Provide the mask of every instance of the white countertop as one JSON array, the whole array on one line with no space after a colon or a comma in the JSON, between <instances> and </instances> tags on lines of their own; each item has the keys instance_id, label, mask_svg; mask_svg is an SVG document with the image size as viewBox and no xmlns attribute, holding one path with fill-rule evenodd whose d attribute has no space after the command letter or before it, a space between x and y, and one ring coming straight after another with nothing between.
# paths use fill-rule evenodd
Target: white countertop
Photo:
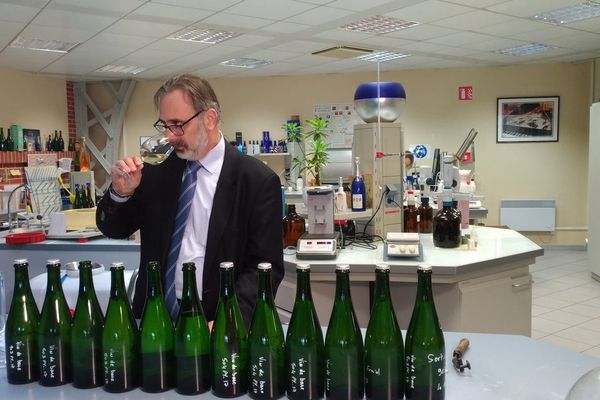
<instances>
[{"instance_id":1,"label":"white countertop","mask_svg":"<svg viewBox=\"0 0 600 400\"><path fill-rule=\"evenodd\" d=\"M378 241L376 250L371 250L355 246L351 246L340 250L336 259L330 260L300 260L294 255L285 255L284 259L287 263L296 264L300 262L310 263L313 270L317 271L319 266L332 266L338 264L349 264L353 271L360 271L362 267L368 267L368 271L372 273L372 266L378 263L384 262L396 267L391 271L414 273L418 264L423 263L431 264L435 273L443 275L452 275L471 271L476 268L522 259L527 257L531 258L543 255L543 249L538 245L518 232L508 229L473 226L471 233L476 239L478 243L476 250L468 250L461 248L449 249L434 247L431 234L419 234L423 248L424 260L420 261L413 258L383 259L383 243Z\"/></svg>"}]
</instances>

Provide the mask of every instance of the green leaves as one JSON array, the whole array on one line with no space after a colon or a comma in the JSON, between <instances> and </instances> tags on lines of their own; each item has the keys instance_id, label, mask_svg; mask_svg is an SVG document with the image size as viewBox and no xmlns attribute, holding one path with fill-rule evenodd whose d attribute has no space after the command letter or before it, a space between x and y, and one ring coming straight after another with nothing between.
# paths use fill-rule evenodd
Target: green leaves
<instances>
[{"instance_id":1,"label":"green leaves","mask_svg":"<svg viewBox=\"0 0 600 400\"><path fill-rule=\"evenodd\" d=\"M300 148L303 155L302 159L298 157L293 157L294 167L298 167L302 173L308 170L317 180L316 185L320 184L318 178L323 167L327 164L328 158L327 150L328 146L325 140L329 136L328 121L316 116L304 122L306 123L302 126L295 122L282 124L282 128L287 132L290 141L303 142L308 149L305 151L302 145Z\"/></svg>"}]
</instances>

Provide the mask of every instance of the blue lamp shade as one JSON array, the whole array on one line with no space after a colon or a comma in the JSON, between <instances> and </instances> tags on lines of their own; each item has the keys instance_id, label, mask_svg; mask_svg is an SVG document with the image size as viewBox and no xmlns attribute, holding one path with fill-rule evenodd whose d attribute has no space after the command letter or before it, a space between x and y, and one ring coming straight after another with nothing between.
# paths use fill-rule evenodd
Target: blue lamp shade
<instances>
[{"instance_id":1,"label":"blue lamp shade","mask_svg":"<svg viewBox=\"0 0 600 400\"><path fill-rule=\"evenodd\" d=\"M406 98L405 90L401 84L397 82L370 82L360 84L355 91L354 102L355 111L363 121L369 123L378 121L378 111L380 122L393 122L398 119L404 106ZM378 84L379 86L379 97L378 94Z\"/></svg>"}]
</instances>

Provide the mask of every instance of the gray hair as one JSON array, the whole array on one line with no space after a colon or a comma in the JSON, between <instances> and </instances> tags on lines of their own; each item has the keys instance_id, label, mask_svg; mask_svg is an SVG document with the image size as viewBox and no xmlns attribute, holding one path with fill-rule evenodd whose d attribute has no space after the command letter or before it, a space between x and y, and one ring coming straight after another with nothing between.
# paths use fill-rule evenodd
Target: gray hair
<instances>
[{"instance_id":1,"label":"gray hair","mask_svg":"<svg viewBox=\"0 0 600 400\"><path fill-rule=\"evenodd\" d=\"M154 104L157 110L159 108L162 97L174 90L180 89L191 98L196 111L204 111L213 108L217 111L217 115L218 121L220 121L221 111L219 102L215 93L209 82L205 79L193 74L181 74L173 77L166 81L156 92L154 96Z\"/></svg>"}]
</instances>

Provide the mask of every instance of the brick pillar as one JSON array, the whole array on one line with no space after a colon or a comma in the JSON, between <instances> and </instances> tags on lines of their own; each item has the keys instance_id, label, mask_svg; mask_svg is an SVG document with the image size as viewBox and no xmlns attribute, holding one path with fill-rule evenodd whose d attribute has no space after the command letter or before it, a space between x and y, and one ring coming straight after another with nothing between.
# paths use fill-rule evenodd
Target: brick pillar
<instances>
[{"instance_id":1,"label":"brick pillar","mask_svg":"<svg viewBox=\"0 0 600 400\"><path fill-rule=\"evenodd\" d=\"M76 139L76 132L75 113L74 102L73 85L73 81L66 81L66 94L67 102L68 124L68 135L69 141Z\"/></svg>"}]
</instances>

